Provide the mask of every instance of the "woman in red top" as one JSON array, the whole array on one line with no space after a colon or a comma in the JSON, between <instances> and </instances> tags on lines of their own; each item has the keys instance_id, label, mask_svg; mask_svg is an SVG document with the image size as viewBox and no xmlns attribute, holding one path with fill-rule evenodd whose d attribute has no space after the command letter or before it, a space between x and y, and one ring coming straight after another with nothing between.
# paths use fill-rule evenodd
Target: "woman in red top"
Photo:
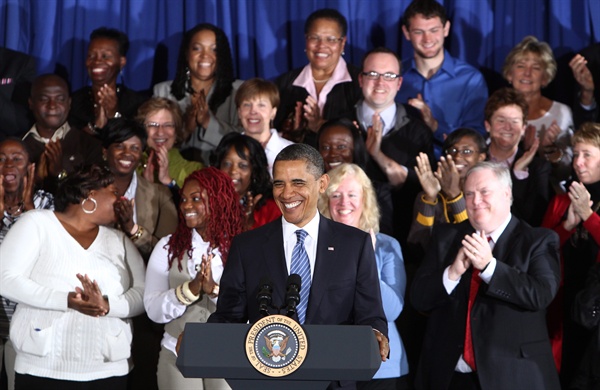
<instances>
[{"instance_id":1,"label":"woman in red top","mask_svg":"<svg viewBox=\"0 0 600 390\"><path fill-rule=\"evenodd\" d=\"M563 291L558 293L553 306L563 307L557 310L549 309L549 325L556 362L560 369L563 385L567 385L577 368L590 334L586 329L571 320L571 308L575 295L584 284L589 267L600 260L600 215L598 214L600 206L600 123L584 123L572 138L573 152L573 168L578 180L571 183L566 194L557 195L551 202L544 218L542 226L551 228L559 235L563 262Z\"/></svg>"}]
</instances>

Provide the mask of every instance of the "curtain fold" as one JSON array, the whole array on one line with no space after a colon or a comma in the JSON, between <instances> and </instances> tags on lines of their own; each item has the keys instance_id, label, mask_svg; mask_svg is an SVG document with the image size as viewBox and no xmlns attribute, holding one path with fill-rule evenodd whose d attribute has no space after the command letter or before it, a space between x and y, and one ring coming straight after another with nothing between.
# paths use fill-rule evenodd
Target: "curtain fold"
<instances>
[{"instance_id":1,"label":"curtain fold","mask_svg":"<svg viewBox=\"0 0 600 390\"><path fill-rule=\"evenodd\" d=\"M410 58L413 49L402 36L401 17L410 0L141 0L0 0L0 44L33 55L37 60L39 73L56 72L69 79L73 90L89 83L84 64L90 31L101 26L114 27L127 33L131 42L127 65L123 72L123 81L134 90L150 89L155 83L174 77L178 50L183 31L203 22L214 23L224 30L230 40L236 73L242 79L258 76L271 79L288 70L305 65L307 61L304 51L304 21L313 10L326 7L337 8L349 21L348 41L344 57L349 62L359 65L365 52L376 46L386 46L399 53L402 58ZM600 0L445 0L440 2L446 7L452 26L445 45L451 54L481 69L489 80L498 79L504 59L510 49L526 35L534 35L550 44L557 58L569 58L577 51L600 40ZM565 72L564 65L559 60L560 71Z\"/></svg>"}]
</instances>

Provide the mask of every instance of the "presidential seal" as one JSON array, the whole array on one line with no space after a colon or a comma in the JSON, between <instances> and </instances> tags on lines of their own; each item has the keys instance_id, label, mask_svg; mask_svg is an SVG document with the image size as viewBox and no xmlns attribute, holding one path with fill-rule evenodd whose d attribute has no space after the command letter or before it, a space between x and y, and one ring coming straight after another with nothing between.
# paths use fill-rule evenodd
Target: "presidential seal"
<instances>
[{"instance_id":1,"label":"presidential seal","mask_svg":"<svg viewBox=\"0 0 600 390\"><path fill-rule=\"evenodd\" d=\"M280 315L270 315L259 320L251 327L246 337L245 345L246 355L252 366L258 371L270 377L282 377L290 374L298 369L305 360L307 352L307 340L306 335L300 324L291 318Z\"/></svg>"}]
</instances>

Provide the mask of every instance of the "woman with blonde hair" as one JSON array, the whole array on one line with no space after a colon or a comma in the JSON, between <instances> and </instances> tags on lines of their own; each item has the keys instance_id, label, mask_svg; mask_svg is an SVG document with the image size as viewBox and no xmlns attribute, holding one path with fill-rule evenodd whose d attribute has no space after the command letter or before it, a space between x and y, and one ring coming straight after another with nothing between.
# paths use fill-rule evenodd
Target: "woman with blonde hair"
<instances>
[{"instance_id":1,"label":"woman with blonde hair","mask_svg":"<svg viewBox=\"0 0 600 390\"><path fill-rule=\"evenodd\" d=\"M400 377L408 374L408 363L404 347L397 328L394 322L398 317L403 309L406 284L406 276L401 248L397 240L379 232L379 219L380 215L376 196L371 181L360 167L354 164L343 164L327 172L330 177L330 184L319 200L319 210L325 216L335 221L349 225L370 233L373 241L380 282L383 306L388 323L390 350L390 355L387 361L383 362L371 382L358 383L358 389L396 389L401 381Z\"/></svg>"},{"instance_id":2,"label":"woman with blonde hair","mask_svg":"<svg viewBox=\"0 0 600 390\"><path fill-rule=\"evenodd\" d=\"M505 60L502 72L504 77L515 89L523 94L528 105L528 114L526 118L529 133L534 131L540 140L539 153L553 164L553 184L556 190L561 191L560 182L568 178L571 172L571 166L572 154L570 138L573 133L573 121L571 109L566 105L549 99L542 95L541 89L547 86L554 78L557 72L557 65L551 48L546 42L542 42L533 36L527 36L512 49ZM532 136L525 138L526 142L525 149L530 149Z\"/></svg>"}]
</instances>

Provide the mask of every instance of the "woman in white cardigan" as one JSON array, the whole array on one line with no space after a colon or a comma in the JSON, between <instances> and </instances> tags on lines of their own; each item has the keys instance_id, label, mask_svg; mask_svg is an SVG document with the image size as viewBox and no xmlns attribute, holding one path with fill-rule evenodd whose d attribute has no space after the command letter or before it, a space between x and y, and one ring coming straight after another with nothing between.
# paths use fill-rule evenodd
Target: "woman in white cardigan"
<instances>
[{"instance_id":1,"label":"woman in white cardigan","mask_svg":"<svg viewBox=\"0 0 600 390\"><path fill-rule=\"evenodd\" d=\"M114 204L117 198L111 172L94 165L69 176L60 183L55 202L56 213L49 210L33 210L24 215L9 231L0 248L0 295L19 303L11 323L10 338L17 353L15 389L97 389L126 389L132 333L128 318L143 312L144 264L136 248L122 232L105 226L115 222Z\"/></svg>"}]
</instances>

